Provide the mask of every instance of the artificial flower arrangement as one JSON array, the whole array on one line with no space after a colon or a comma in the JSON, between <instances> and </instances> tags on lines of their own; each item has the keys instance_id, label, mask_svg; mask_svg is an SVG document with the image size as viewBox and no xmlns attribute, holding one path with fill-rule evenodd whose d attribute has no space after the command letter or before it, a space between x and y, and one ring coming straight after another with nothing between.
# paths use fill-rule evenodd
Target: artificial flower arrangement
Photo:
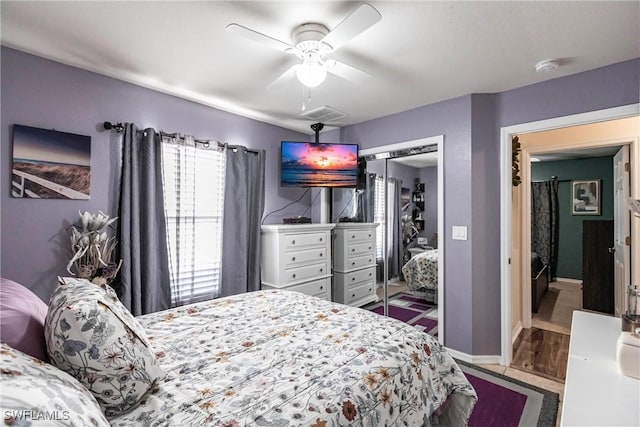
<instances>
[{"instance_id":1,"label":"artificial flower arrangement","mask_svg":"<svg viewBox=\"0 0 640 427\"><path fill-rule=\"evenodd\" d=\"M114 236L110 237L105 229L115 222L117 218L112 218L100 211L93 214L86 212L79 212L80 218L78 222L71 226L71 247L73 256L67 265L67 271L81 278L87 279L96 284L102 285L110 283L116 276L121 266L122 260L116 262L114 259L117 242Z\"/></svg>"}]
</instances>

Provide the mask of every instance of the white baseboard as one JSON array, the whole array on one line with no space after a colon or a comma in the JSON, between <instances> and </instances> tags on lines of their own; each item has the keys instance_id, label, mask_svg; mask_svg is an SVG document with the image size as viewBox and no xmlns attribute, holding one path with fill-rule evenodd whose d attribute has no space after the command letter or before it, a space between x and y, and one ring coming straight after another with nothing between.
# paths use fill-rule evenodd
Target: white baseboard
<instances>
[{"instance_id":1,"label":"white baseboard","mask_svg":"<svg viewBox=\"0 0 640 427\"><path fill-rule=\"evenodd\" d=\"M566 278L556 277L554 281L560 281L570 283L578 284L582 284L583 282L583 280L578 279Z\"/></svg>"},{"instance_id":2,"label":"white baseboard","mask_svg":"<svg viewBox=\"0 0 640 427\"><path fill-rule=\"evenodd\" d=\"M485 364L500 364L500 356L498 355L493 356L489 355L471 355L452 349L445 347L448 352L455 358L461 360L465 362L474 364L478 365Z\"/></svg>"},{"instance_id":3,"label":"white baseboard","mask_svg":"<svg viewBox=\"0 0 640 427\"><path fill-rule=\"evenodd\" d=\"M522 322L520 321L518 321L512 332L512 344L515 343L516 340L519 334L523 329Z\"/></svg>"}]
</instances>

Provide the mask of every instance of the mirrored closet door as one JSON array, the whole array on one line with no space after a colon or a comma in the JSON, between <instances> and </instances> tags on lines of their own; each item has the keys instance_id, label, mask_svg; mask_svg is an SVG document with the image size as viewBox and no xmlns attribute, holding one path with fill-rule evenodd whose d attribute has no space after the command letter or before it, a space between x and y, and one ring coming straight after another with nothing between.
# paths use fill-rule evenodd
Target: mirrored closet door
<instances>
[{"instance_id":1,"label":"mirrored closet door","mask_svg":"<svg viewBox=\"0 0 640 427\"><path fill-rule=\"evenodd\" d=\"M438 165L437 146L431 145L403 151L399 150L365 156L360 159L363 171L357 189L334 189L332 204L332 221L338 225L352 223L371 224L375 233L375 261L369 274L375 274L376 299L360 307L409 322L414 320L429 333L437 334L438 272L437 232L438 228L437 191L437 169ZM349 238L355 238L356 234L351 232Z\"/></svg>"}]
</instances>

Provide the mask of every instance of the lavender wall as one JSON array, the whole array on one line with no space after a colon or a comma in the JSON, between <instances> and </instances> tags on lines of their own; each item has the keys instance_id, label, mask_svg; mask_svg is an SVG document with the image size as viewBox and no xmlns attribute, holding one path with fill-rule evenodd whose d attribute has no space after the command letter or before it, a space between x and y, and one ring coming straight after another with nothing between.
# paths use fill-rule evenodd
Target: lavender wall
<instances>
[{"instance_id":1,"label":"lavender wall","mask_svg":"<svg viewBox=\"0 0 640 427\"><path fill-rule=\"evenodd\" d=\"M419 139L437 135L444 135L443 149L444 153L445 196L444 228L450 230L452 225L463 225L471 228L472 219L471 144L471 96L465 96L350 126L341 129L342 139L358 143L365 148ZM445 270L445 343L448 347L471 354L473 340L472 297L472 253L470 241L452 241L447 230L446 237ZM497 354L498 349L491 354Z\"/></svg>"},{"instance_id":2,"label":"lavender wall","mask_svg":"<svg viewBox=\"0 0 640 427\"><path fill-rule=\"evenodd\" d=\"M640 102L640 58L602 68L497 94L474 95L425 106L401 113L343 128L342 136L367 148L444 134L444 188L445 236L439 236L446 239L445 268L445 343L448 347L473 355L500 355L500 193L499 128L506 126L636 103ZM468 241L451 240L451 225L463 225L468 227Z\"/></svg>"},{"instance_id":3,"label":"lavender wall","mask_svg":"<svg viewBox=\"0 0 640 427\"><path fill-rule=\"evenodd\" d=\"M1 276L24 284L47 302L54 285L56 275L67 275L64 267L68 258L68 225L77 219L79 210L114 212L115 201L113 188L117 168L119 140L118 134L100 128L104 120L134 122L140 127L152 127L170 132L178 132L266 150L266 194L265 213L283 206L299 197L305 190L281 188L279 184L279 144L282 139L307 140L309 136L211 108L195 103L3 47L1 69L2 91L1 107L2 119L0 167L1 184ZM19 124L86 135L92 137L91 182L91 201L54 200L11 199L9 181L12 156L12 124ZM281 222L281 216L290 216L291 212L285 211L269 218L267 222ZM301 202L303 211L308 206L310 197L306 196Z\"/></svg>"}]
</instances>

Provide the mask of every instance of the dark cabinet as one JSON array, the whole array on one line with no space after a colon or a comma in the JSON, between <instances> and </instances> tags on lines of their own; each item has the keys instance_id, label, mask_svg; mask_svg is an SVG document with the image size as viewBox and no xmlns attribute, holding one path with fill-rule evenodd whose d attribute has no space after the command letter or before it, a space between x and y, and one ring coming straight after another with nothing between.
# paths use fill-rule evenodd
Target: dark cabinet
<instances>
[{"instance_id":1,"label":"dark cabinet","mask_svg":"<svg viewBox=\"0 0 640 427\"><path fill-rule=\"evenodd\" d=\"M584 220L583 225L583 308L604 313L614 314L614 253L609 249L614 247L614 225L613 220Z\"/></svg>"}]
</instances>

